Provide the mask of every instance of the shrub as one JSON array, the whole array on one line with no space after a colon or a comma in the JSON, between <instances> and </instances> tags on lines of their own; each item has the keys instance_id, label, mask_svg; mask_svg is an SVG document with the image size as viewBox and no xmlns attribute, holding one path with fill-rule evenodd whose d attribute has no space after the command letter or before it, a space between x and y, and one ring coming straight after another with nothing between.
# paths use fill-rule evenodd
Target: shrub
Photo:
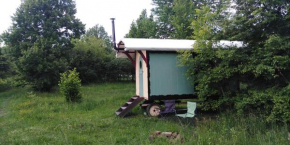
<instances>
[{"instance_id":1,"label":"shrub","mask_svg":"<svg viewBox=\"0 0 290 145\"><path fill-rule=\"evenodd\" d=\"M111 60L110 59L104 47L105 43L103 40L90 36L92 37L84 37L81 39L77 39L73 40L74 48L71 55L70 65L72 68L76 68L77 70L80 74L80 79L81 79L83 83L100 82L104 82L105 74L107 73L106 68L106 63Z\"/></svg>"},{"instance_id":2,"label":"shrub","mask_svg":"<svg viewBox=\"0 0 290 145\"><path fill-rule=\"evenodd\" d=\"M0 47L0 77L5 77L8 73L10 70L9 61L7 55L3 54L2 49L4 49Z\"/></svg>"},{"instance_id":3,"label":"shrub","mask_svg":"<svg viewBox=\"0 0 290 145\"><path fill-rule=\"evenodd\" d=\"M7 90L10 86L9 82L7 80L3 79L0 78L0 92L3 91Z\"/></svg>"},{"instance_id":4,"label":"shrub","mask_svg":"<svg viewBox=\"0 0 290 145\"><path fill-rule=\"evenodd\" d=\"M77 69L73 69L61 74L61 78L58 85L59 85L60 91L66 98L66 101L69 102L80 102L82 97L80 92L81 82L80 78L79 77L79 73L75 70Z\"/></svg>"},{"instance_id":5,"label":"shrub","mask_svg":"<svg viewBox=\"0 0 290 145\"><path fill-rule=\"evenodd\" d=\"M48 40L44 38L40 38L39 42L34 43L34 46L28 50L27 51L23 51L23 56L19 58L19 60L17 64L18 71L21 78L29 83L35 90L40 91L50 91L52 87L56 86L59 80L59 74L64 72L68 70L68 66L67 59L61 55L62 48L59 46L52 49L50 44L56 43L56 42Z\"/></svg>"},{"instance_id":6,"label":"shrub","mask_svg":"<svg viewBox=\"0 0 290 145\"><path fill-rule=\"evenodd\" d=\"M76 68L80 74L80 78L83 84L84 83L98 82L113 81L120 80L120 78L125 76L134 75L134 67L131 62L125 59L119 59L115 58L115 52L112 52L112 50L108 50L105 46L106 46L106 41L93 36L85 36L80 39L73 39L74 48L71 54L70 65L71 68Z\"/></svg>"},{"instance_id":7,"label":"shrub","mask_svg":"<svg viewBox=\"0 0 290 145\"><path fill-rule=\"evenodd\" d=\"M290 58L289 43L290 37L276 34L268 36L267 40L261 40L249 43L245 41L246 46L240 49L234 47L220 48L212 47L216 45L217 32L215 29L219 23L214 19L217 13L211 13L209 7L205 7L197 11L197 19L192 22L194 30L193 38L196 40L193 47L193 50L181 52L180 59L180 63L188 66L187 76L192 79L195 86L195 92L199 99L201 105L201 109L206 110L218 110L235 109L240 113L257 113L269 122L283 122L290 123L290 74Z\"/></svg>"}]
</instances>

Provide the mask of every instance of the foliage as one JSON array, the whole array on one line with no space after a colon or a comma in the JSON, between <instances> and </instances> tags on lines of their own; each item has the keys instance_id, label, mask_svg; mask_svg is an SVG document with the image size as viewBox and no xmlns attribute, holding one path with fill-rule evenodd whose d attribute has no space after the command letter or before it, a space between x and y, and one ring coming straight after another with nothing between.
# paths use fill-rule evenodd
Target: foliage
<instances>
[{"instance_id":1,"label":"foliage","mask_svg":"<svg viewBox=\"0 0 290 145\"><path fill-rule=\"evenodd\" d=\"M105 47L108 52L112 52L112 45L110 36L108 36L107 32L106 32L104 27L102 25L98 25L98 24L88 30L86 32L84 36L87 37L93 36L104 41L105 41Z\"/></svg>"},{"instance_id":2,"label":"foliage","mask_svg":"<svg viewBox=\"0 0 290 145\"><path fill-rule=\"evenodd\" d=\"M130 60L126 59L113 58L110 62L106 64L107 72L106 71L107 77L107 81L115 81L128 80L130 77L132 81L134 81L135 75L135 68Z\"/></svg>"},{"instance_id":3,"label":"foliage","mask_svg":"<svg viewBox=\"0 0 290 145\"><path fill-rule=\"evenodd\" d=\"M196 11L198 17L192 22L193 32L193 38L196 39L193 50L182 52L181 58L181 62L189 66L188 76L193 79L197 94L202 102L203 110L211 110L230 108L234 107L241 113L255 112L263 116L270 122L277 121L290 122L289 113L289 107L290 105L288 92L289 92L290 69L289 48L289 34L284 33L290 28L287 24L289 20L287 2L266 2L262 3L250 0L246 2L242 1L236 1L236 15L231 18L221 11L216 11L212 12L209 7L204 7ZM248 44L243 48L214 48L217 39L220 38L221 34L227 34L228 39L243 40L244 44ZM222 23L223 19L231 23L231 25L226 25ZM279 24L279 27L274 26L277 22L285 24L283 26ZM195 57L192 59L187 59L191 56Z\"/></svg>"},{"instance_id":4,"label":"foliage","mask_svg":"<svg viewBox=\"0 0 290 145\"><path fill-rule=\"evenodd\" d=\"M196 7L192 1L193 0L174 0L174 4L172 8L172 10L174 13L174 15L170 16L170 22L174 28L175 30L172 38L183 39L190 37L192 33L192 28L191 30L190 25L194 18L194 12Z\"/></svg>"},{"instance_id":5,"label":"foliage","mask_svg":"<svg viewBox=\"0 0 290 145\"><path fill-rule=\"evenodd\" d=\"M232 37L240 39L248 44L248 49L245 54L246 60L247 62L242 65L241 73L248 79L245 82L248 91L244 92L252 95L250 100L263 100L259 102L260 106L255 106L252 108L259 108L264 109L264 115L267 117L268 121L277 121L290 122L289 113L289 105L290 107L289 99L290 61L289 57L290 53L289 49L290 47L289 43L290 38L289 33L290 26L289 25L290 12L289 5L290 5L289 1L284 0L280 1L265 1L261 2L257 1L242 1L236 0L236 7L237 11L233 21L234 27L230 27L230 29L233 33ZM243 100L240 102L247 105L252 105L247 100ZM247 110L247 107L243 107L243 110ZM267 92L269 94L261 93L263 92ZM242 23L246 25L241 25Z\"/></svg>"},{"instance_id":6,"label":"foliage","mask_svg":"<svg viewBox=\"0 0 290 145\"><path fill-rule=\"evenodd\" d=\"M79 77L79 73L75 70L77 69L72 69L74 70L70 70L61 74L61 78L58 85L59 85L60 92L65 96L67 102L80 102L82 97L81 92L80 94L81 81Z\"/></svg>"},{"instance_id":7,"label":"foliage","mask_svg":"<svg viewBox=\"0 0 290 145\"><path fill-rule=\"evenodd\" d=\"M79 38L84 32L84 25L74 16L76 12L75 6L75 2L71 0L52 0L48 1L44 0L25 0L20 6L12 17L13 25L8 31L1 36L7 46L9 47L11 55L13 56L16 61L17 67L20 74L24 79L33 85L35 89L43 91L48 91L55 85L56 85L59 78L59 73L64 72L67 68L67 60L69 57L69 52L72 47L70 40L73 38Z\"/></svg>"},{"instance_id":8,"label":"foliage","mask_svg":"<svg viewBox=\"0 0 290 145\"><path fill-rule=\"evenodd\" d=\"M8 81L8 80L0 78L0 92L4 91L11 87Z\"/></svg>"},{"instance_id":9,"label":"foliage","mask_svg":"<svg viewBox=\"0 0 290 145\"><path fill-rule=\"evenodd\" d=\"M192 26L194 30L193 34L193 38L196 40L194 45L194 49L187 51L183 51L179 57L182 64L189 66L188 75L193 81L195 85L195 89L200 100L204 110L208 110L211 109L215 110L222 106L231 106L233 102L232 98L237 88L237 79L234 78L237 76L235 66L238 64L234 62L239 60L239 56L235 53L239 50L233 49L219 49L211 47L217 42L209 40L214 39L214 35L218 32L214 29L219 26L215 19L219 13L215 12L211 12L210 8L206 6L196 10L196 14L197 18L192 22Z\"/></svg>"},{"instance_id":10,"label":"foliage","mask_svg":"<svg viewBox=\"0 0 290 145\"><path fill-rule=\"evenodd\" d=\"M150 141L148 136L158 130L163 132L167 131L180 133L184 138L183 144L188 144L192 145L199 144L223 144L227 145L240 144L289 144L288 136L289 126L280 125L267 123L264 119L251 114L243 116L239 116L232 112L221 113L218 116L199 111L195 118L187 121L194 121L185 129L181 126L177 118L169 115L164 118L154 118L144 116L140 107L136 107L132 110L132 114L123 119L116 117L114 113L121 105L128 100L128 96L133 96L135 92L134 87L135 83L106 83L104 84L93 84L81 87L82 98L82 102L72 105L68 105L59 92L41 93L33 92L29 89L25 88L19 88L0 93L0 120L1 124L0 133L0 143L3 144L141 144L139 145L152 144L164 145L173 144L170 140L159 138ZM180 120L184 123L188 120Z\"/></svg>"},{"instance_id":11,"label":"foliage","mask_svg":"<svg viewBox=\"0 0 290 145\"><path fill-rule=\"evenodd\" d=\"M289 123L290 117L290 99L289 94L290 90L288 85L287 87L283 88L274 87L272 88L268 88L264 90L252 89L248 91L247 90L247 95L243 93L238 94L241 98L236 103L236 108L238 109L239 113L245 112L247 113L251 112L255 112L259 114L265 118L269 122L281 122Z\"/></svg>"},{"instance_id":12,"label":"foliage","mask_svg":"<svg viewBox=\"0 0 290 145\"><path fill-rule=\"evenodd\" d=\"M160 38L168 38L172 37L172 33L174 32L174 29L171 23L170 22L170 18L173 14L174 16L173 5L173 1L175 0L152 0L153 5L155 6L152 10L153 14L157 16L158 17L157 22L158 28L157 32L157 36Z\"/></svg>"},{"instance_id":13,"label":"foliage","mask_svg":"<svg viewBox=\"0 0 290 145\"><path fill-rule=\"evenodd\" d=\"M0 78L3 78L6 74L7 76L7 74L10 70L9 61L7 56L8 55L4 53L4 48L1 48L0 46Z\"/></svg>"},{"instance_id":14,"label":"foliage","mask_svg":"<svg viewBox=\"0 0 290 145\"><path fill-rule=\"evenodd\" d=\"M101 82L110 81L115 81L120 80L121 77L130 75L133 73L134 75L134 68L132 64L128 60L124 60L115 58L113 52L108 52L105 44L105 40L97 38L93 36L84 36L80 39L73 40L74 48L71 53L70 66L72 68L76 68L79 73L80 73L80 77L83 83Z\"/></svg>"},{"instance_id":15,"label":"foliage","mask_svg":"<svg viewBox=\"0 0 290 145\"><path fill-rule=\"evenodd\" d=\"M88 36L85 36L81 39L77 39L73 40L74 48L71 56L70 65L72 68L76 68L79 73L80 73L80 77L83 83L97 82L101 82L105 81L107 71L106 67L107 63L109 63L112 58L110 58L109 54L105 49L106 45L104 40L92 36L86 37Z\"/></svg>"},{"instance_id":16,"label":"foliage","mask_svg":"<svg viewBox=\"0 0 290 145\"><path fill-rule=\"evenodd\" d=\"M59 79L59 74L67 70L68 68L68 64L66 58L60 56L62 52L62 48L58 47L54 48L51 48L51 44L55 43L52 41L48 41L47 39L39 38L42 39L37 42L35 42L33 47L23 52L23 56L19 58L18 66L19 72L23 79L29 82L35 90L45 91L49 91L53 86L57 85L57 83Z\"/></svg>"},{"instance_id":17,"label":"foliage","mask_svg":"<svg viewBox=\"0 0 290 145\"><path fill-rule=\"evenodd\" d=\"M148 18L146 10L144 9L139 17L136 21L137 22L132 22L129 33L128 33L126 37L129 38L156 38L156 32L157 26L153 19L153 15L150 15Z\"/></svg>"},{"instance_id":18,"label":"foliage","mask_svg":"<svg viewBox=\"0 0 290 145\"><path fill-rule=\"evenodd\" d=\"M152 10L153 14L157 17L156 23L157 21L157 36L160 38L171 38L186 39L190 39L192 34L193 30L191 27L191 22L196 18L196 14L194 10L202 8L204 6L208 6L212 12L215 11L221 14L219 19L222 19L222 17L227 15L227 11L224 11L224 6L228 5L230 1L228 0L153 0L153 5L155 6ZM226 22L228 21L223 21Z\"/></svg>"},{"instance_id":19,"label":"foliage","mask_svg":"<svg viewBox=\"0 0 290 145\"><path fill-rule=\"evenodd\" d=\"M233 38L245 41L251 46L256 47L263 47L266 40L270 38L271 35L289 36L289 24L288 26L289 18L289 1L285 0L264 1L250 0L233 0L236 4L234 8L236 9L236 13L234 16L234 20L231 28L229 28L229 34L232 34Z\"/></svg>"}]
</instances>

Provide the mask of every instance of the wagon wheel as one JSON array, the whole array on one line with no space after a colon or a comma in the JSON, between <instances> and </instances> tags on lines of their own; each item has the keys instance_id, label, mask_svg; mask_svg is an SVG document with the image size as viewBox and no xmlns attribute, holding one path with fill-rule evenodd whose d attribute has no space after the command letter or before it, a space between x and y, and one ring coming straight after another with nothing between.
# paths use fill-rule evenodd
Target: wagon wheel
<instances>
[{"instance_id":1,"label":"wagon wheel","mask_svg":"<svg viewBox=\"0 0 290 145\"><path fill-rule=\"evenodd\" d=\"M160 115L161 106L158 104L154 104L156 103L152 104L151 104L147 106L147 110L146 110L148 115L154 117L156 117Z\"/></svg>"}]
</instances>

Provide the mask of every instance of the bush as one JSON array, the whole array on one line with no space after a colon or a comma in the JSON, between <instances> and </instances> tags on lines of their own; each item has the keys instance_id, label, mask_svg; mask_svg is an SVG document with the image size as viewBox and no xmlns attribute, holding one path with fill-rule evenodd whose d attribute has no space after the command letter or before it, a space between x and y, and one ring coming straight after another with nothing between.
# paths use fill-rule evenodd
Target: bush
<instances>
[{"instance_id":1,"label":"bush","mask_svg":"<svg viewBox=\"0 0 290 145\"><path fill-rule=\"evenodd\" d=\"M106 48L105 40L100 39L93 36L85 36L80 39L73 39L74 48L71 54L70 65L71 68L76 68L80 74L80 78L83 83L100 82L111 81L116 81L121 80L121 77L128 76L134 76L134 67L131 62L125 59L119 59L115 58L115 52Z\"/></svg>"},{"instance_id":2,"label":"bush","mask_svg":"<svg viewBox=\"0 0 290 145\"><path fill-rule=\"evenodd\" d=\"M127 80L131 78L132 82L134 80L135 74L135 68L131 62L127 59L123 59L115 58L116 59L111 59L111 61L110 62L106 64L106 81L116 81Z\"/></svg>"},{"instance_id":3,"label":"bush","mask_svg":"<svg viewBox=\"0 0 290 145\"><path fill-rule=\"evenodd\" d=\"M73 69L61 74L61 78L59 84L60 92L66 97L66 101L69 102L80 102L82 97L80 92L81 82L80 78L79 77L79 73L75 70L77 69Z\"/></svg>"},{"instance_id":4,"label":"bush","mask_svg":"<svg viewBox=\"0 0 290 145\"><path fill-rule=\"evenodd\" d=\"M0 77L5 77L8 73L10 70L9 62L8 58L6 54L2 54L4 53L1 51L5 51L1 49L4 49L0 47Z\"/></svg>"},{"instance_id":5,"label":"bush","mask_svg":"<svg viewBox=\"0 0 290 145\"><path fill-rule=\"evenodd\" d=\"M19 73L21 78L29 83L35 90L40 91L50 91L52 87L56 86L58 82L60 77L59 74L64 72L68 69L68 65L67 60L65 57L61 56L62 51L64 51L62 47L60 46L55 46L54 48L50 47L56 42L43 38L39 38L41 39L37 42L33 44L35 45L27 51L23 51L23 56L19 58L19 60L17 63Z\"/></svg>"},{"instance_id":6,"label":"bush","mask_svg":"<svg viewBox=\"0 0 290 145\"><path fill-rule=\"evenodd\" d=\"M281 122L290 123L290 66L290 58L289 43L290 37L281 35L270 35L266 40L253 42L254 44L249 43L244 47L238 49L234 47L222 48L215 48L216 44L215 37L218 36L215 29L218 25L215 19L215 13L211 13L209 8L205 7L197 12L197 20L193 21L192 25L194 29L194 36L195 42L193 50L181 52L180 59L181 63L188 66L187 76L192 79L195 86L195 92L198 97L203 110L217 110L236 109L240 114L245 113L257 113L269 122Z\"/></svg>"},{"instance_id":7,"label":"bush","mask_svg":"<svg viewBox=\"0 0 290 145\"><path fill-rule=\"evenodd\" d=\"M0 92L4 91L10 88L10 85L8 81L4 79L1 79L0 77Z\"/></svg>"},{"instance_id":8,"label":"bush","mask_svg":"<svg viewBox=\"0 0 290 145\"><path fill-rule=\"evenodd\" d=\"M110 60L109 56L104 47L105 43L103 40L90 36L92 37L84 37L81 39L77 39L73 40L74 48L72 52L71 57L70 64L71 68L76 68L77 70L80 74L80 79L81 79L83 83L99 82L103 82L106 74L107 73L106 69L106 65Z\"/></svg>"}]
</instances>

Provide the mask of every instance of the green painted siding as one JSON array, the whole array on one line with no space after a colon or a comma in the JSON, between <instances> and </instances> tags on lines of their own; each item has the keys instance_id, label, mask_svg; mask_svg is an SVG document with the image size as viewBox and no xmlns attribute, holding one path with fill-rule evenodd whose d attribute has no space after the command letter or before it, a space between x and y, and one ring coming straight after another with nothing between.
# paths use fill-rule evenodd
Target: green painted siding
<instances>
[{"instance_id":1,"label":"green painted siding","mask_svg":"<svg viewBox=\"0 0 290 145\"><path fill-rule=\"evenodd\" d=\"M181 67L177 66L177 53L158 53L154 52L156 53L149 53L150 57L149 61L150 69L149 71L150 75L150 91L151 89L150 95L174 95L193 94L194 91L193 86L194 85L190 85L190 82L185 78L186 67Z\"/></svg>"}]
</instances>

